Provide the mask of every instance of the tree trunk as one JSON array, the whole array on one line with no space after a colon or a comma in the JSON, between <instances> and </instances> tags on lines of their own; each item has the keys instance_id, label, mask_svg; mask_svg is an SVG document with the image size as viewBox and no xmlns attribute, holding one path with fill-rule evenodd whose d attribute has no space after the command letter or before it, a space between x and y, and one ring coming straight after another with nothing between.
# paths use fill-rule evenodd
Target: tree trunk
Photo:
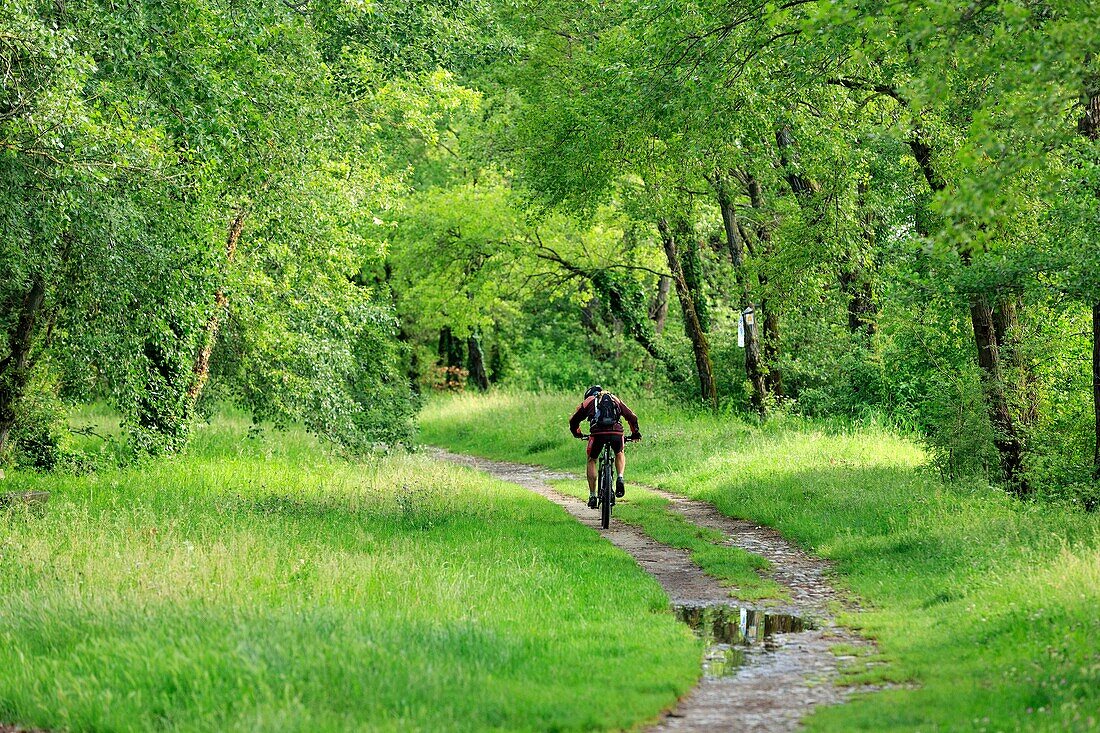
<instances>
[{"instance_id":1,"label":"tree trunk","mask_svg":"<svg viewBox=\"0 0 1100 733\"><path fill-rule=\"evenodd\" d=\"M910 131L908 142L911 151L921 171L934 194L946 189L946 182L938 173L932 165L933 150L923 130L915 125Z\"/></svg>"},{"instance_id":2,"label":"tree trunk","mask_svg":"<svg viewBox=\"0 0 1100 733\"><path fill-rule=\"evenodd\" d=\"M794 195L798 198L800 202L818 192L820 188L816 182L798 172L797 158L794 147L794 138L789 128L781 125L776 132L776 140L779 152L780 163L784 171L785 177Z\"/></svg>"},{"instance_id":3,"label":"tree trunk","mask_svg":"<svg viewBox=\"0 0 1100 733\"><path fill-rule=\"evenodd\" d=\"M193 380L187 394L192 410L199 398L209 377L211 355L216 344L221 321L228 307L228 297L222 288L218 288L215 294L215 308L208 319L204 335L203 344L196 357L193 366ZM226 238L225 261L227 269L232 265L247 213L243 210L239 210L231 221Z\"/></svg>"},{"instance_id":4,"label":"tree trunk","mask_svg":"<svg viewBox=\"0 0 1100 733\"><path fill-rule=\"evenodd\" d=\"M480 341L480 337L475 333L471 333L467 340L469 378L479 391L485 392L489 386L489 381L487 372L485 366L484 356Z\"/></svg>"},{"instance_id":5,"label":"tree trunk","mask_svg":"<svg viewBox=\"0 0 1100 733\"><path fill-rule=\"evenodd\" d=\"M653 320L656 333L661 334L664 330L668 314L669 296L672 283L672 279L666 276L660 276L658 283L658 291L655 300L650 309L650 319Z\"/></svg>"},{"instance_id":6,"label":"tree trunk","mask_svg":"<svg viewBox=\"0 0 1100 733\"><path fill-rule=\"evenodd\" d=\"M1019 496L1030 494L1030 488L1022 472L1024 450L1006 391L998 341L998 329L995 323L993 311L985 295L975 294L970 297L969 308L979 365L983 373L983 388L987 411L995 434L994 443L998 452L1001 469L1011 491ZM920 129L915 127L911 132L909 145L933 194L944 190L947 184L932 166L933 151ZM928 235L927 226L918 216L918 232ZM964 265L969 266L971 258L968 252L960 252Z\"/></svg>"},{"instance_id":7,"label":"tree trunk","mask_svg":"<svg viewBox=\"0 0 1100 733\"><path fill-rule=\"evenodd\" d=\"M848 295L848 327L851 334L863 337L867 343L871 340L877 329L877 304L874 298L873 273L872 261L876 246L876 236L873 216L866 202L868 185L862 181L857 185L857 207L859 214L862 239L866 245L866 254L861 257L858 253L849 251L841 268L839 279L842 289Z\"/></svg>"},{"instance_id":8,"label":"tree trunk","mask_svg":"<svg viewBox=\"0 0 1100 733\"><path fill-rule=\"evenodd\" d=\"M778 399L784 397L782 372L778 366L780 350L779 333L779 316L766 297L761 300L763 315L763 357L768 371L765 380L765 388ZM762 189L757 179L748 172L744 175L751 206L763 217L765 210ZM761 255L766 261L771 253L772 242L770 229L762 217L757 227L757 238L760 244ZM758 275L758 281L765 292L767 291L768 279L762 268Z\"/></svg>"},{"instance_id":9,"label":"tree trunk","mask_svg":"<svg viewBox=\"0 0 1100 733\"><path fill-rule=\"evenodd\" d=\"M761 304L764 311L763 336L763 353L764 359L768 365L768 373L765 380L765 388L777 399L781 399L785 396L782 371L778 365L780 350L779 318L774 308L770 307L767 299L763 299Z\"/></svg>"},{"instance_id":10,"label":"tree trunk","mask_svg":"<svg viewBox=\"0 0 1100 733\"><path fill-rule=\"evenodd\" d=\"M693 296L685 280L674 235L666 219L661 219L658 223L668 264L675 284L684 319L685 332L691 342L695 359L701 399L713 407L717 407L717 395L707 339L699 320Z\"/></svg>"},{"instance_id":11,"label":"tree trunk","mask_svg":"<svg viewBox=\"0 0 1100 733\"><path fill-rule=\"evenodd\" d=\"M876 316L877 312L877 306L874 301L873 286L869 279L861 276L858 268L849 262L849 266L842 268L839 274L839 282L842 290L848 297L847 313L848 319L848 330L854 336L858 336L868 342L877 330Z\"/></svg>"},{"instance_id":12,"label":"tree trunk","mask_svg":"<svg viewBox=\"0 0 1100 733\"><path fill-rule=\"evenodd\" d=\"M1093 340L1092 349L1093 396L1095 425L1095 436L1093 470L1095 478L1100 480L1100 302L1095 302L1092 307ZM1088 80L1083 96L1085 110L1078 123L1078 133L1094 141L1100 140L1100 79L1093 77Z\"/></svg>"},{"instance_id":13,"label":"tree trunk","mask_svg":"<svg viewBox=\"0 0 1100 733\"><path fill-rule=\"evenodd\" d=\"M718 178L718 200L727 242L740 295L739 308L742 314L751 306L754 311L754 319L752 324L745 327L745 371L752 388L752 409L763 417L766 409L766 390L760 352L759 330L755 318L755 307L752 300L745 271L745 242L732 200L729 195L726 181Z\"/></svg>"},{"instance_id":14,"label":"tree trunk","mask_svg":"<svg viewBox=\"0 0 1100 733\"><path fill-rule=\"evenodd\" d=\"M680 220L677 224L675 235L676 239L682 244L679 254L684 281L691 295L700 326L704 333L709 333L710 329L709 309L704 288L701 257L699 240L690 223L685 220Z\"/></svg>"},{"instance_id":15,"label":"tree trunk","mask_svg":"<svg viewBox=\"0 0 1100 733\"><path fill-rule=\"evenodd\" d=\"M450 327L444 327L440 329L439 344L439 356L441 365L452 368L462 368L464 365L464 350L462 342L454 336Z\"/></svg>"},{"instance_id":16,"label":"tree trunk","mask_svg":"<svg viewBox=\"0 0 1100 733\"><path fill-rule=\"evenodd\" d=\"M664 350L660 343L654 337L654 333L646 319L638 318L633 309L627 308L626 303L628 299L618 287L611 287L607 289L608 305L610 312L622 315L627 331L635 340L655 360L664 365L668 380L673 384L679 384L685 382L687 378L678 368L676 360Z\"/></svg>"},{"instance_id":17,"label":"tree trunk","mask_svg":"<svg viewBox=\"0 0 1100 733\"><path fill-rule=\"evenodd\" d=\"M1094 477L1100 481L1100 302L1093 304L1092 313L1092 329L1093 343L1092 356L1093 392L1095 427L1094 462Z\"/></svg>"},{"instance_id":18,"label":"tree trunk","mask_svg":"<svg viewBox=\"0 0 1100 733\"><path fill-rule=\"evenodd\" d=\"M1019 404L1015 406L1015 416L1020 426L1032 426L1037 423L1039 410L1038 379L1034 365L1030 359L1026 358L1019 322L1019 313L1022 308L1018 296L998 298L993 318L997 344L1001 354L1002 370L1007 370L1010 375L1008 383L1013 385L1013 394L1019 395Z\"/></svg>"},{"instance_id":19,"label":"tree trunk","mask_svg":"<svg viewBox=\"0 0 1100 733\"><path fill-rule=\"evenodd\" d=\"M1012 491L1021 497L1028 494L1030 489L1022 472L1023 446L1018 434L1010 405L1005 393L1001 359L993 313L987 298L980 294L974 294L970 301L970 312L978 354L978 362L983 371L988 412L995 434L994 441L999 453L1002 472Z\"/></svg>"},{"instance_id":20,"label":"tree trunk","mask_svg":"<svg viewBox=\"0 0 1100 733\"><path fill-rule=\"evenodd\" d=\"M45 299L45 282L41 275L36 274L32 279L31 286L22 301L17 323L9 338L9 353L0 364L0 456L4 453L10 434L16 420L16 405L22 397L29 379L31 370L30 354L34 340L35 325Z\"/></svg>"}]
</instances>

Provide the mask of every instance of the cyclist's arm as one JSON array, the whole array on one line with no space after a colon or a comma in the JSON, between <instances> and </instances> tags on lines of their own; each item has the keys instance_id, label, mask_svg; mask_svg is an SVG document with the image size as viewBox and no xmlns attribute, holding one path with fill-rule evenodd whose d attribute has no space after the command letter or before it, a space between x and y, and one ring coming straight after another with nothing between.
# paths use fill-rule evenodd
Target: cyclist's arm
<instances>
[{"instance_id":1,"label":"cyclist's arm","mask_svg":"<svg viewBox=\"0 0 1100 733\"><path fill-rule=\"evenodd\" d=\"M622 415L627 421L634 435L640 434L638 423L638 419L635 413L624 403L620 399L619 405L621 409Z\"/></svg>"},{"instance_id":2,"label":"cyclist's arm","mask_svg":"<svg viewBox=\"0 0 1100 733\"><path fill-rule=\"evenodd\" d=\"M579 426L587 414L587 409L590 403L593 398L588 398L581 403L569 421L569 426L571 434L576 435L580 434Z\"/></svg>"}]
</instances>

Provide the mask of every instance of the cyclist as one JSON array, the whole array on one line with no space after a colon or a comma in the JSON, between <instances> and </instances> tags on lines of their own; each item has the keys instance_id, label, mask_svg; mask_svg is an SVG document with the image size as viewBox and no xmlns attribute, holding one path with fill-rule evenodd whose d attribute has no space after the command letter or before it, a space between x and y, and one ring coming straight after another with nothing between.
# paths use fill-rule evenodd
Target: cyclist
<instances>
[{"instance_id":1,"label":"cyclist","mask_svg":"<svg viewBox=\"0 0 1100 733\"><path fill-rule=\"evenodd\" d=\"M605 392L600 385L593 385L586 390L583 400L569 421L570 432L577 438L584 438L579 429L581 421L588 418L590 426L587 448L587 476L590 492L588 506L595 509L598 505L596 493L597 479L597 459L605 443L610 443L615 455L617 478L615 495L622 498L625 493L624 475L625 471L624 431L620 418L625 417L632 429L631 440L641 440L637 415L617 397L609 392Z\"/></svg>"}]
</instances>

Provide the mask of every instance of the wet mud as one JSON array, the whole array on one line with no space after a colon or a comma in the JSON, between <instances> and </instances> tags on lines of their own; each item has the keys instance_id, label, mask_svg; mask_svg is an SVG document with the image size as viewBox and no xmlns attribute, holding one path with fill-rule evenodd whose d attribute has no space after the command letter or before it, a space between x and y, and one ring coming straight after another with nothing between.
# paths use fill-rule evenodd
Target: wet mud
<instances>
[{"instance_id":1,"label":"wet mud","mask_svg":"<svg viewBox=\"0 0 1100 733\"><path fill-rule=\"evenodd\" d=\"M695 688L648 730L656 732L739 731L786 731L798 729L801 719L819 705L839 704L856 689L836 684L843 665L857 664L862 654L873 651L871 642L835 621L835 609L856 607L853 602L829 583L827 562L798 549L773 529L721 515L713 506L664 491L650 489L669 500L672 508L693 523L722 532L727 543L768 558L774 565L768 575L786 588L791 598L781 602L738 602L727 589L695 565L687 552L657 543L637 528L613 519L610 529L600 531L598 514L578 499L555 491L547 481L579 477L530 466L484 459L434 450L436 458L478 469L542 495L628 553L661 584L673 604L673 613L702 637L707 646L703 661L703 676Z\"/></svg>"}]
</instances>

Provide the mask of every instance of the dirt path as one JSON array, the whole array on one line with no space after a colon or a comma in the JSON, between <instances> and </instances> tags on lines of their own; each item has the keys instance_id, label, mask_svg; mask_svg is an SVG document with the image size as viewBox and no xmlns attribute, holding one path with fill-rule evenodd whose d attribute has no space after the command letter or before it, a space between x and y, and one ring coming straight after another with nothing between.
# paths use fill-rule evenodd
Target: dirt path
<instances>
[{"instance_id":1,"label":"dirt path","mask_svg":"<svg viewBox=\"0 0 1100 733\"><path fill-rule=\"evenodd\" d=\"M784 731L797 729L800 720L818 705L840 703L855 690L833 684L840 674L840 665L857 661L848 651L853 648L869 652L870 642L836 623L833 610L850 604L827 580L828 564L795 547L774 530L724 516L708 504L651 488L672 503L672 508L696 524L723 532L729 543L765 557L775 565L769 576L790 590L790 602L751 605L731 597L730 592L692 562L689 553L657 543L639 529L615 520L606 532L599 529L598 514L576 498L555 491L547 481L579 477L535 467L437 451L432 452L439 459L481 470L546 497L629 554L660 583L683 618L702 630L710 645L700 684L649 730L656 731ZM845 654L834 653L833 646L845 644ZM774 629L813 627L784 633Z\"/></svg>"},{"instance_id":2,"label":"dirt path","mask_svg":"<svg viewBox=\"0 0 1100 733\"><path fill-rule=\"evenodd\" d=\"M790 590L792 603L776 607L796 615L827 620L830 616L830 606L854 607L853 602L831 586L827 577L828 563L809 554L785 540L778 531L744 520L724 516L712 505L651 487L644 488L670 501L672 508L694 524L721 532L727 537L727 544L738 547L768 559L775 567L766 575Z\"/></svg>"}]
</instances>

